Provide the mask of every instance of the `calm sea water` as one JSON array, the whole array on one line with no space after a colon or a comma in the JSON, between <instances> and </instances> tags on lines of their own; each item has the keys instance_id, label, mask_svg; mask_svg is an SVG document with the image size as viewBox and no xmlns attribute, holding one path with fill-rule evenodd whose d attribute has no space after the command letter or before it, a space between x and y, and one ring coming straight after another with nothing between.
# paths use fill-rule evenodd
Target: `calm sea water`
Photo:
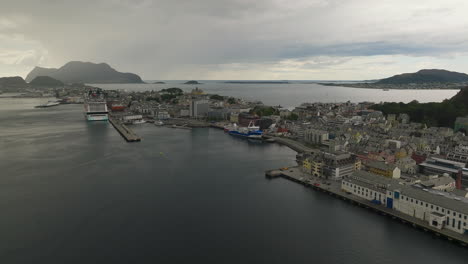
<instances>
[{"instance_id":1,"label":"calm sea water","mask_svg":"<svg viewBox=\"0 0 468 264\"><path fill-rule=\"evenodd\" d=\"M440 102L451 97L456 94L459 90L396 90L384 91L380 89L364 89L333 86L324 86L308 81L298 81L286 84L238 84L226 83L223 81L198 81L203 84L197 85L188 85L182 84L186 81L165 81L165 84L94 84L92 85L106 89L123 89L129 91L135 91L158 90L171 87L179 87L185 91L189 91L196 87L203 89L206 93L211 93L242 98L249 100L259 100L268 105L279 105L290 108L297 106L305 102L344 102L348 101L355 102L361 102L365 101L378 102L384 101L391 102L409 102L416 99L420 102Z\"/></svg>"},{"instance_id":2,"label":"calm sea water","mask_svg":"<svg viewBox=\"0 0 468 264\"><path fill-rule=\"evenodd\" d=\"M263 176L266 169L295 165L295 152L275 144L258 144L230 137L221 131L212 129L176 130L145 124L133 128L144 140L139 143L126 143L109 123L91 123L84 121L81 105L66 105L45 109L33 109L34 102L0 100L0 263L344 263L348 264L379 263L467 263L468 251L456 245L337 199L282 179L268 180Z\"/></svg>"}]
</instances>

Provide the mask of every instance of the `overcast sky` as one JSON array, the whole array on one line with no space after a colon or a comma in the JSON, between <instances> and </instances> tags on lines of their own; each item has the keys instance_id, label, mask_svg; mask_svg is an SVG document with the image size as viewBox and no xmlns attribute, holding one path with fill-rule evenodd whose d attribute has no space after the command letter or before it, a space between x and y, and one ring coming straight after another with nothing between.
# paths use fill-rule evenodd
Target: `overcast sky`
<instances>
[{"instance_id":1,"label":"overcast sky","mask_svg":"<svg viewBox=\"0 0 468 264\"><path fill-rule=\"evenodd\" d=\"M56 0L2 0L0 6L0 76L26 75L34 66L59 67L71 60L106 62L119 71L138 73L144 79L164 80L175 79L247 79L352 80L381 78L403 72L412 72L424 68L440 68L468 73L468 0L240 0L82 0L78 1Z\"/></svg>"}]
</instances>

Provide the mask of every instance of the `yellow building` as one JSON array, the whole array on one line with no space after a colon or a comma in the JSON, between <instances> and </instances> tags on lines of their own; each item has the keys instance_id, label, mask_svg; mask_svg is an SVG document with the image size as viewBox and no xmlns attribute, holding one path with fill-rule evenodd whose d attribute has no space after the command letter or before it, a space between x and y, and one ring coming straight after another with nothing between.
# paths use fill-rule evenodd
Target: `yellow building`
<instances>
[{"instance_id":1,"label":"yellow building","mask_svg":"<svg viewBox=\"0 0 468 264\"><path fill-rule=\"evenodd\" d=\"M401 170L396 166L394 165L376 161L371 161L366 163L366 167L369 172L383 176L389 178L400 178L401 174Z\"/></svg>"},{"instance_id":2,"label":"yellow building","mask_svg":"<svg viewBox=\"0 0 468 264\"><path fill-rule=\"evenodd\" d=\"M191 94L194 95L203 95L204 93L204 91L203 90L198 88L197 86L195 89L192 89Z\"/></svg>"},{"instance_id":3,"label":"yellow building","mask_svg":"<svg viewBox=\"0 0 468 264\"><path fill-rule=\"evenodd\" d=\"M355 170L361 170L362 164L361 160L357 159L355 163Z\"/></svg>"},{"instance_id":4,"label":"yellow building","mask_svg":"<svg viewBox=\"0 0 468 264\"><path fill-rule=\"evenodd\" d=\"M395 153L395 157L397 160L400 159L407 157L408 155L407 156L407 151L403 148L400 149L400 150Z\"/></svg>"},{"instance_id":5,"label":"yellow building","mask_svg":"<svg viewBox=\"0 0 468 264\"><path fill-rule=\"evenodd\" d=\"M307 158L303 161L303 170L307 173L318 177L322 176L323 162L321 161L309 160L311 159Z\"/></svg>"},{"instance_id":6,"label":"yellow building","mask_svg":"<svg viewBox=\"0 0 468 264\"><path fill-rule=\"evenodd\" d=\"M303 162L303 168L304 172L309 173L310 175L311 169L311 161L310 163L309 159L305 159Z\"/></svg>"}]
</instances>

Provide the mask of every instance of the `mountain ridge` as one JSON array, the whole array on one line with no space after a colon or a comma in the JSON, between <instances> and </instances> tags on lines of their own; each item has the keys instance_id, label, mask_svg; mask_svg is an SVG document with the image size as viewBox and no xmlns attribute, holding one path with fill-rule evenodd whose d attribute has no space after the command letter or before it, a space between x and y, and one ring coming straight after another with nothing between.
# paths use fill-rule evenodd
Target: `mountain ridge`
<instances>
[{"instance_id":1,"label":"mountain ridge","mask_svg":"<svg viewBox=\"0 0 468 264\"><path fill-rule=\"evenodd\" d=\"M54 68L35 67L27 76L25 80L30 83L35 78L39 76L48 76L63 82L66 83L136 83L143 83L141 77L136 74L119 72L106 63L98 63L75 61L70 61L58 69Z\"/></svg>"},{"instance_id":2,"label":"mountain ridge","mask_svg":"<svg viewBox=\"0 0 468 264\"><path fill-rule=\"evenodd\" d=\"M376 82L376 84L399 84L422 83L449 83L468 82L468 74L440 69L423 69L413 73L405 73L382 79Z\"/></svg>"}]
</instances>

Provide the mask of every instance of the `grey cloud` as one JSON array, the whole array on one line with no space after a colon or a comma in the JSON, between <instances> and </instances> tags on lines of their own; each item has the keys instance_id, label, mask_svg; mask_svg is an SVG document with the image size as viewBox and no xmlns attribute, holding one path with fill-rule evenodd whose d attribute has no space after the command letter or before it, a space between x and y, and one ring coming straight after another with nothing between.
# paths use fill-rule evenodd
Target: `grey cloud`
<instances>
[{"instance_id":1,"label":"grey cloud","mask_svg":"<svg viewBox=\"0 0 468 264\"><path fill-rule=\"evenodd\" d=\"M457 9L468 11L466 6L460 6L459 1L447 1L443 7L436 1L426 1L422 7L402 0L388 1L358 0L343 1L335 0L300 1L262 0L255 1L239 0L207 0L201 1L177 0L162 0L158 1L140 0L61 1L57 0L41 1L16 0L1 4L0 15L6 22L0 23L0 34L22 34L26 41L35 43L47 51L47 66L59 66L69 60L83 60L109 63L120 70L137 72L148 78L162 78L176 74L179 68L210 66L225 64L270 64L287 59L299 60L315 56L331 56L339 57L384 55L439 56L456 52L467 52L468 20L452 20L445 30L438 29L435 23L441 14L457 18ZM316 63L304 67L326 67L327 63ZM379 6L375 2L388 5L388 10ZM15 47L4 47L0 45L0 49L9 50Z\"/></svg>"}]
</instances>

